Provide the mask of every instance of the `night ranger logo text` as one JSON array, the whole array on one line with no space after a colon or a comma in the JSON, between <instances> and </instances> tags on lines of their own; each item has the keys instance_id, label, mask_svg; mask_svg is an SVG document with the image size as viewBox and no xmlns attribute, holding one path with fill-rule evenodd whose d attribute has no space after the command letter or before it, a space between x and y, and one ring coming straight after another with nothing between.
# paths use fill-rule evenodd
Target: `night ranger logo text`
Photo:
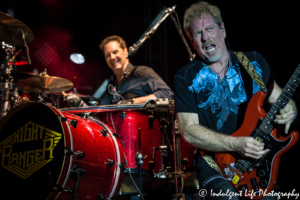
<instances>
[{"instance_id":1,"label":"night ranger logo text","mask_svg":"<svg viewBox=\"0 0 300 200\"><path fill-rule=\"evenodd\" d=\"M49 129L36 123L30 121L2 141L0 143L1 167L6 169L24 179L27 178L54 158L53 152L57 143L61 140L62 134Z\"/></svg>"}]
</instances>

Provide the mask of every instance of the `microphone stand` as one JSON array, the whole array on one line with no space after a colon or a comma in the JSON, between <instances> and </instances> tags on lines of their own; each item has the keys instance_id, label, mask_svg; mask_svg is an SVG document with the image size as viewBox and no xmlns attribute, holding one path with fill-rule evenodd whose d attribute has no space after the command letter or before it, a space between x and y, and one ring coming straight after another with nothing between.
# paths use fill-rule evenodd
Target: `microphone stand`
<instances>
[{"instance_id":1,"label":"microphone stand","mask_svg":"<svg viewBox=\"0 0 300 200\"><path fill-rule=\"evenodd\" d=\"M185 45L190 56L190 61L191 61L195 58L195 54L192 54L192 53L183 35L180 24L178 22L179 22L177 14L175 10L176 5L171 8L167 8L162 15L158 21L152 28L149 32L145 33L144 37L136 44L133 44L133 46L129 47L129 51L130 53L134 53L149 37L150 40L150 37L157 29L162 22L170 15L177 29L182 40ZM175 12L176 16L176 19L175 19L172 14ZM175 20L177 19L177 21Z\"/></svg>"},{"instance_id":2,"label":"microphone stand","mask_svg":"<svg viewBox=\"0 0 300 200\"><path fill-rule=\"evenodd\" d=\"M19 29L23 43L24 48L25 46L26 53L28 64L29 65L31 65L31 62L29 54L29 49L26 42L24 32L22 29Z\"/></svg>"},{"instance_id":3,"label":"microphone stand","mask_svg":"<svg viewBox=\"0 0 300 200\"><path fill-rule=\"evenodd\" d=\"M192 54L191 50L185 39L184 35L183 35L182 31L179 21L178 16L175 10L176 9L174 9L170 11L171 13L171 18L174 23L176 28L177 28L179 34L182 40L185 45L190 56L189 58L191 62L195 57L195 54ZM176 16L176 20L175 17L173 15L174 12Z\"/></svg>"}]
</instances>

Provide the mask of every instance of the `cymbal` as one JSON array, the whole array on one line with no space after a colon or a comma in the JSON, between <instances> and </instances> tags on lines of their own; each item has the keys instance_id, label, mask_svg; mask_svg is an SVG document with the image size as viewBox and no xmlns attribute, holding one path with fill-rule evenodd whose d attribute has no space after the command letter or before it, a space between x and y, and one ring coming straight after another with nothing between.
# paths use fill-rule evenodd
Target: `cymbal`
<instances>
[{"instance_id":1,"label":"cymbal","mask_svg":"<svg viewBox=\"0 0 300 200\"><path fill-rule=\"evenodd\" d=\"M12 78L13 76L14 82L18 82L23 79L29 78L37 76L39 76L39 75L32 73L28 72L12 71L11 72L11 73Z\"/></svg>"},{"instance_id":2,"label":"cymbal","mask_svg":"<svg viewBox=\"0 0 300 200\"><path fill-rule=\"evenodd\" d=\"M35 76L37 77L32 77L20 80L20 81L16 83L19 87L19 88L24 90L28 92L39 93L43 93L41 92L46 91L49 93L56 93L64 91L67 91L73 88L73 83L70 81L66 79L58 77L52 76L47 77L43 76Z\"/></svg>"},{"instance_id":3,"label":"cymbal","mask_svg":"<svg viewBox=\"0 0 300 200\"><path fill-rule=\"evenodd\" d=\"M18 20L5 13L1 12L0 13L0 41L3 41L8 44L13 45L22 45L23 43L19 29L22 29L24 33L26 42L27 44L33 41L34 37L33 33L25 24Z\"/></svg>"},{"instance_id":4,"label":"cymbal","mask_svg":"<svg viewBox=\"0 0 300 200\"><path fill-rule=\"evenodd\" d=\"M69 94L74 94L78 96L84 100L87 99L85 100L92 99L97 99L90 95L85 95L77 93L66 93ZM50 96L58 97L62 97L65 96L61 93L50 93L49 97Z\"/></svg>"}]
</instances>

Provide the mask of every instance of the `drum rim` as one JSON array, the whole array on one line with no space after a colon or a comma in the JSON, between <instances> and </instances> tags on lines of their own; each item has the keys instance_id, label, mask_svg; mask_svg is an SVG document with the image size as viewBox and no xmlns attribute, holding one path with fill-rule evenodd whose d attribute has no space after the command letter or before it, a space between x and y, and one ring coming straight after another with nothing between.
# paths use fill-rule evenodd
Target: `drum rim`
<instances>
[{"instance_id":1,"label":"drum rim","mask_svg":"<svg viewBox=\"0 0 300 200\"><path fill-rule=\"evenodd\" d=\"M4 117L0 122L0 132L9 120L17 114L18 112L27 107L35 105L42 105L48 107L50 113L52 111L54 115L59 115L63 117L64 117L61 112L57 109L44 103L38 102L27 102L29 103L25 103L18 106L12 110L6 115ZM65 130L63 124L65 122L60 122L58 118L57 120L60 124L62 132L62 134L64 137L64 144L62 145L66 146L66 140L65 136L66 136ZM65 163L65 159L66 157L64 155L63 160L63 161L56 184L58 184L61 178L62 172L64 168ZM53 191L48 194L46 199L50 199L49 198L53 193ZM55 196L57 196L56 199L59 196L60 192ZM69 176L69 173L68 174Z\"/></svg>"},{"instance_id":2,"label":"drum rim","mask_svg":"<svg viewBox=\"0 0 300 200\"><path fill-rule=\"evenodd\" d=\"M114 104L113 105L109 105L93 106L75 107L65 108L61 108L57 110L69 112L70 111L81 112L79 111L86 112L92 111L95 112L104 112L111 111L128 110L147 110L144 106L146 105L144 104L123 104L118 105Z\"/></svg>"}]
</instances>

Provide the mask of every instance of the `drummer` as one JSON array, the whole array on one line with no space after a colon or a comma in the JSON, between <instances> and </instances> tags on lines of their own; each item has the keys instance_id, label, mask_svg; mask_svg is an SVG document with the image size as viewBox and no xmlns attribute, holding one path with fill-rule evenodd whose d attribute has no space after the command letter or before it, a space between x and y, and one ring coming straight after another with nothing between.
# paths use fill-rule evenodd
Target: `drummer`
<instances>
[{"instance_id":1,"label":"drummer","mask_svg":"<svg viewBox=\"0 0 300 200\"><path fill-rule=\"evenodd\" d=\"M172 90L169 87L153 69L149 67L145 66L136 66L132 65L129 61L128 55L128 51L126 43L122 37L115 35L105 38L100 44L100 48L104 55L105 60L109 68L113 71L114 75L113 79L110 81L107 87L106 92L100 103L102 105L114 104L119 103L143 103L150 99L165 98L170 99L173 94ZM74 106L84 106L83 101L77 100L78 97L70 94L67 98L67 102L70 101L76 102Z\"/></svg>"},{"instance_id":2,"label":"drummer","mask_svg":"<svg viewBox=\"0 0 300 200\"><path fill-rule=\"evenodd\" d=\"M109 82L108 87L104 96L101 102L102 105L123 102L122 97L123 97L125 101L133 103L143 103L150 99L165 98L170 99L173 93L169 87L153 69L149 67L140 65L136 66L131 64L128 57L128 52L127 48L126 43L122 37L115 35L105 38L100 44L100 48L104 55L105 60L109 68L113 71L114 75L113 79Z\"/></svg>"}]
</instances>

